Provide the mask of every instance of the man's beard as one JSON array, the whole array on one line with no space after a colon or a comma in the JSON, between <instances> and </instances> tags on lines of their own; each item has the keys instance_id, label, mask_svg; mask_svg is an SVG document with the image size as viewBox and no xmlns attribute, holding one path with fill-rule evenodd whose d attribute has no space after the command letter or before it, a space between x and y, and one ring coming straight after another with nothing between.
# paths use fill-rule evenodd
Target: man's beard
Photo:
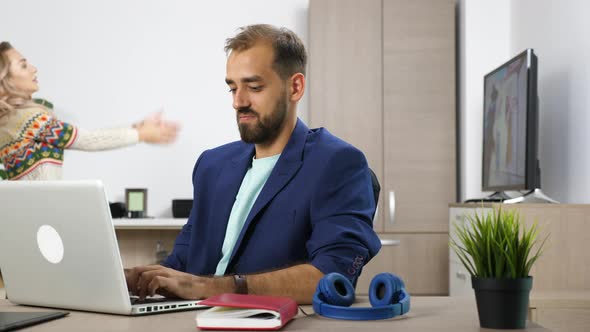
<instances>
[{"instance_id":1,"label":"man's beard","mask_svg":"<svg viewBox=\"0 0 590 332\"><path fill-rule=\"evenodd\" d=\"M250 108L246 108L238 109L237 114L237 118L238 126L241 138L245 143L260 144L270 143L275 140L278 136L284 124L288 109L286 98L286 93L282 93L277 102L272 113L268 117L261 118L259 113ZM256 117L257 121L253 124L239 122L239 115L250 114Z\"/></svg>"}]
</instances>

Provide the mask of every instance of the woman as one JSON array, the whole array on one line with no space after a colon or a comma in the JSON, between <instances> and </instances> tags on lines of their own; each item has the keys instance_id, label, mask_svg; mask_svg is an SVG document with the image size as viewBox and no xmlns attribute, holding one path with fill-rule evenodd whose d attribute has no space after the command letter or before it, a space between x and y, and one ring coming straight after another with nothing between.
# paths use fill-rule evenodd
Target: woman
<instances>
[{"instance_id":1,"label":"woman","mask_svg":"<svg viewBox=\"0 0 590 332\"><path fill-rule=\"evenodd\" d=\"M163 144L174 142L179 127L174 123L162 120L159 115L149 117L139 123L127 128L118 128L87 131L61 121L50 111L51 103L33 100L31 95L38 90L37 69L32 65L15 49L7 42L1 42L0 47L0 161L4 166L4 171L0 171L0 175L10 180L56 180L61 179L64 149L72 149L88 151L107 150L132 145L140 142Z\"/></svg>"}]
</instances>

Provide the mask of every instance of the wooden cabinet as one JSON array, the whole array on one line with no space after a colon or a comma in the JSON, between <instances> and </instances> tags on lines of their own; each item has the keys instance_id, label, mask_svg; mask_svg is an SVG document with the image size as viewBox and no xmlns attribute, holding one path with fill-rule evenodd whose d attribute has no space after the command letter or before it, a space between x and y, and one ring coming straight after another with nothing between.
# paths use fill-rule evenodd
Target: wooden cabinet
<instances>
[{"instance_id":1,"label":"wooden cabinet","mask_svg":"<svg viewBox=\"0 0 590 332\"><path fill-rule=\"evenodd\" d=\"M549 236L545 245L543 254L533 266L530 273L533 278L533 295L536 291L540 292L566 290L575 291L590 290L590 251L586 248L590 242L590 205L560 204L521 204L509 205L503 204L502 209L517 210L527 228L537 221L540 232L540 237ZM450 295L472 295L470 279L464 280L461 275L467 273L456 257L455 253L449 249L449 271ZM487 204L483 207L476 207L472 204L452 204L449 214L450 223L468 223L466 216L475 212L488 214L495 205ZM455 235L451 226L451 236Z\"/></svg>"},{"instance_id":2,"label":"wooden cabinet","mask_svg":"<svg viewBox=\"0 0 590 332\"><path fill-rule=\"evenodd\" d=\"M161 246L160 250L165 250L168 254L172 251L175 240L183 225L187 222L187 218L165 219L113 219L113 223L115 227L119 249L122 261L124 267L130 267L154 264L158 261L156 253L158 242Z\"/></svg>"},{"instance_id":3,"label":"wooden cabinet","mask_svg":"<svg viewBox=\"0 0 590 332\"><path fill-rule=\"evenodd\" d=\"M159 241L163 249L168 253L172 251L175 239L181 230L163 230L155 229L151 230L145 229L117 229L116 234L123 266L127 268L144 265L157 264L156 250Z\"/></svg>"},{"instance_id":4,"label":"wooden cabinet","mask_svg":"<svg viewBox=\"0 0 590 332\"><path fill-rule=\"evenodd\" d=\"M383 138L382 119L383 115L382 72L382 0L311 0L309 6L309 55L308 88L310 106L309 123L311 127L324 127L337 136L351 143L364 152L369 164L382 183L383 176ZM375 222L375 229L383 230L381 212Z\"/></svg>"},{"instance_id":5,"label":"wooden cabinet","mask_svg":"<svg viewBox=\"0 0 590 332\"><path fill-rule=\"evenodd\" d=\"M384 107L383 112L384 170L383 185L386 204L389 204L389 191L395 194L395 219L384 223L386 232L447 232L448 203L456 200L455 165L455 49L454 1L433 1L383 0L383 93Z\"/></svg>"},{"instance_id":6,"label":"wooden cabinet","mask_svg":"<svg viewBox=\"0 0 590 332\"><path fill-rule=\"evenodd\" d=\"M407 289L411 294L430 295L440 295L442 290L446 290L448 285L448 237L446 233L425 233L421 234L380 234L381 239L394 239L400 241L398 246L383 246L381 250L364 268L356 288L358 294L368 294L369 285L373 277L382 272L388 271L399 275L404 281Z\"/></svg>"},{"instance_id":7,"label":"wooden cabinet","mask_svg":"<svg viewBox=\"0 0 590 332\"><path fill-rule=\"evenodd\" d=\"M357 289L366 292L366 284L376 272L389 271L405 276L413 294L429 294L446 295L448 291L448 261L446 245L448 241L448 203L456 200L455 162L455 0L311 0L309 12L309 68L308 79L310 110L309 121L310 127L323 127L362 150L380 181L382 189L374 227L381 237L397 239L402 242L399 246L383 248L381 253L366 267Z\"/></svg>"}]
</instances>

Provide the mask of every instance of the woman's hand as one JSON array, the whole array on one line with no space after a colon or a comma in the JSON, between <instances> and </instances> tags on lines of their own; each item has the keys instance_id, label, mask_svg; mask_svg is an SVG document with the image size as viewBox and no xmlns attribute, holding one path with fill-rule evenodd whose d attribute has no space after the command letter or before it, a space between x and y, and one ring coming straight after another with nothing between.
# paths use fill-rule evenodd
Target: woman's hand
<instances>
[{"instance_id":1,"label":"woman's hand","mask_svg":"<svg viewBox=\"0 0 590 332\"><path fill-rule=\"evenodd\" d=\"M143 142L155 144L169 144L175 141L180 126L174 122L162 119L161 113L157 113L147 117L143 121L133 126L138 130L139 136L139 140Z\"/></svg>"}]
</instances>

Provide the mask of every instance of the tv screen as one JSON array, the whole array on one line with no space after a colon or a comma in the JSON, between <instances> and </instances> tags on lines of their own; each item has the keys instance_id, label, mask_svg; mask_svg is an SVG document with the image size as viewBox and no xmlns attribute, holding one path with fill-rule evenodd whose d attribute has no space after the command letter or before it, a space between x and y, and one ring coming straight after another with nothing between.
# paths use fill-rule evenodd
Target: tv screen
<instances>
[{"instance_id":1,"label":"tv screen","mask_svg":"<svg viewBox=\"0 0 590 332\"><path fill-rule=\"evenodd\" d=\"M533 190L539 186L539 175L537 153L538 112L537 103L537 60L532 49L528 49L491 72L484 77L484 87L482 189L486 191L521 190Z\"/></svg>"}]
</instances>

